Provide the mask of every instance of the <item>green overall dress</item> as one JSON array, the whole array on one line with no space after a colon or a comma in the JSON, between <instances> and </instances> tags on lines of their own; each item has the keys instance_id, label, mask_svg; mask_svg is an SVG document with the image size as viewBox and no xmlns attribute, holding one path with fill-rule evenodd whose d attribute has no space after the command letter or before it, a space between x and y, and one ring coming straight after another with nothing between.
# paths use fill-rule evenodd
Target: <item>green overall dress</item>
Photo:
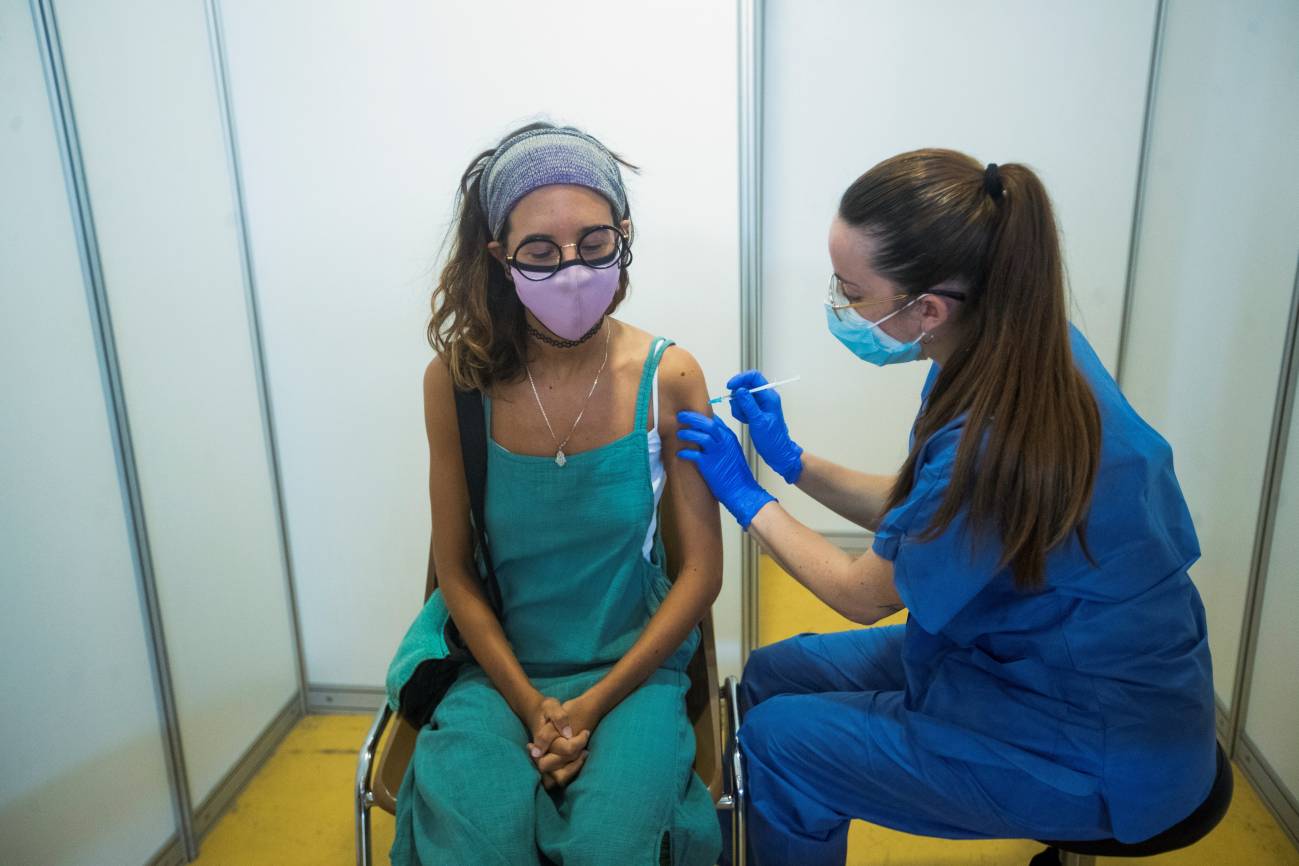
<instances>
[{"instance_id":1,"label":"green overall dress","mask_svg":"<svg viewBox=\"0 0 1299 866\"><path fill-rule=\"evenodd\" d=\"M547 792L525 747L531 735L478 665L466 664L420 736L398 798L392 863L437 866L660 866L660 846L666 833L672 866L713 866L721 850L720 832L709 790L692 770L696 742L685 712L686 667L700 641L697 628L663 665L598 723L590 738L588 762L568 788ZM569 456L561 468L553 458L513 454L491 440L491 403L485 400L489 435L486 526L503 603L501 624L518 660L538 690L563 702L586 692L634 644L669 589L651 482L648 419L655 372L669 340L654 340L640 379L633 432L604 446ZM652 525L656 527L649 558L642 552Z\"/></svg>"}]
</instances>

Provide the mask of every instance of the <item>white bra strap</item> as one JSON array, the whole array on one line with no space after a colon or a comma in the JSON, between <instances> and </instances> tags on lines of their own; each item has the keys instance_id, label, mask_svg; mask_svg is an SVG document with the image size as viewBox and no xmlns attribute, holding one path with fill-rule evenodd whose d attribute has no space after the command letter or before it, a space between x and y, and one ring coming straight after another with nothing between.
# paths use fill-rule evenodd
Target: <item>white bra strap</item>
<instances>
[{"instance_id":1,"label":"white bra strap","mask_svg":"<svg viewBox=\"0 0 1299 866\"><path fill-rule=\"evenodd\" d=\"M659 370L656 368L653 385L652 405L654 428L657 431L659 427Z\"/></svg>"}]
</instances>

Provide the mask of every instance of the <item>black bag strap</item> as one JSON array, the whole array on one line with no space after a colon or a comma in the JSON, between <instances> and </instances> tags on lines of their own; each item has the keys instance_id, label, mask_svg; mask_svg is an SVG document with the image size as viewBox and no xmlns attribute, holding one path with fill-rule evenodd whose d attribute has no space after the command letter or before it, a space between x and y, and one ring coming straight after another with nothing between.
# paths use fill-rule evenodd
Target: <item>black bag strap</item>
<instances>
[{"instance_id":1,"label":"black bag strap","mask_svg":"<svg viewBox=\"0 0 1299 866\"><path fill-rule=\"evenodd\" d=\"M454 393L462 456L470 501L471 523L479 553L485 566L484 587L490 604L499 618L502 609L500 594L485 531L485 495L487 471L487 433L482 393L476 390L463 391L456 389ZM419 663L399 692L399 714L418 730L430 724L435 709L456 679L461 665L470 654L453 621L448 619L446 637L449 644L457 648L449 658L427 659ZM437 580L430 551L431 586L436 586Z\"/></svg>"},{"instance_id":2,"label":"black bag strap","mask_svg":"<svg viewBox=\"0 0 1299 866\"><path fill-rule=\"evenodd\" d=\"M471 521L481 557L486 569L485 587L489 602L499 617L502 608L500 594L488 543L485 519L485 494L487 478L487 434L483 397L481 391L455 389L454 393L462 456L470 502Z\"/></svg>"}]
</instances>

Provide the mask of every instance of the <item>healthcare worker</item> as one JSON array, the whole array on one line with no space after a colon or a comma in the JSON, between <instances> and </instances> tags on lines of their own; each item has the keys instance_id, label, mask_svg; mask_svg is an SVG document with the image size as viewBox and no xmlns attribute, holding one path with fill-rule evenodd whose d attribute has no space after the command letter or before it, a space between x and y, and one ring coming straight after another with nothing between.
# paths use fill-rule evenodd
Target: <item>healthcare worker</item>
<instances>
[{"instance_id":1,"label":"healthcare worker","mask_svg":"<svg viewBox=\"0 0 1299 866\"><path fill-rule=\"evenodd\" d=\"M750 846L758 864L844 864L849 819L857 818L915 834L951 838L1147 839L1183 819L1205 799L1215 776L1214 707L1204 609L1187 571L1199 554L1197 538L1174 473L1171 448L1129 405L1085 338L1069 324L1058 235L1047 192L1025 165L986 166L952 150L923 150L898 155L872 168L844 192L828 238L833 275L824 308L829 330L857 359L878 365L932 360L907 457L896 475L869 475L806 453L791 437L776 391L749 392L766 381L752 370L730 380L732 409L769 467L815 499L875 534L871 551L855 559L793 518L753 478L736 437L721 420L683 411L680 437L697 449L680 455L694 462L716 497L783 568L838 613L865 625L905 606L907 624L793 638L753 652L743 674L741 742L750 784ZM867 401L871 396L844 390L841 399Z\"/></svg>"}]
</instances>

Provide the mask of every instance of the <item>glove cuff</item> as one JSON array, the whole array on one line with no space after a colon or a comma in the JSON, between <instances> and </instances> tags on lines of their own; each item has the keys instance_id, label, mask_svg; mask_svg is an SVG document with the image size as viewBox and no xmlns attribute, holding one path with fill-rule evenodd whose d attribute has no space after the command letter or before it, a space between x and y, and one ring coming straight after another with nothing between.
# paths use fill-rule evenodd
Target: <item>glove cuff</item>
<instances>
[{"instance_id":1,"label":"glove cuff","mask_svg":"<svg viewBox=\"0 0 1299 866\"><path fill-rule=\"evenodd\" d=\"M802 457L804 450L790 439L790 458L786 463L784 468L780 473L782 477L787 483L792 485L796 484L803 471L803 464Z\"/></svg>"},{"instance_id":2,"label":"glove cuff","mask_svg":"<svg viewBox=\"0 0 1299 866\"><path fill-rule=\"evenodd\" d=\"M748 531L753 519L767 503L779 501L762 487L755 487L737 506L732 512L735 518L743 530Z\"/></svg>"}]
</instances>

